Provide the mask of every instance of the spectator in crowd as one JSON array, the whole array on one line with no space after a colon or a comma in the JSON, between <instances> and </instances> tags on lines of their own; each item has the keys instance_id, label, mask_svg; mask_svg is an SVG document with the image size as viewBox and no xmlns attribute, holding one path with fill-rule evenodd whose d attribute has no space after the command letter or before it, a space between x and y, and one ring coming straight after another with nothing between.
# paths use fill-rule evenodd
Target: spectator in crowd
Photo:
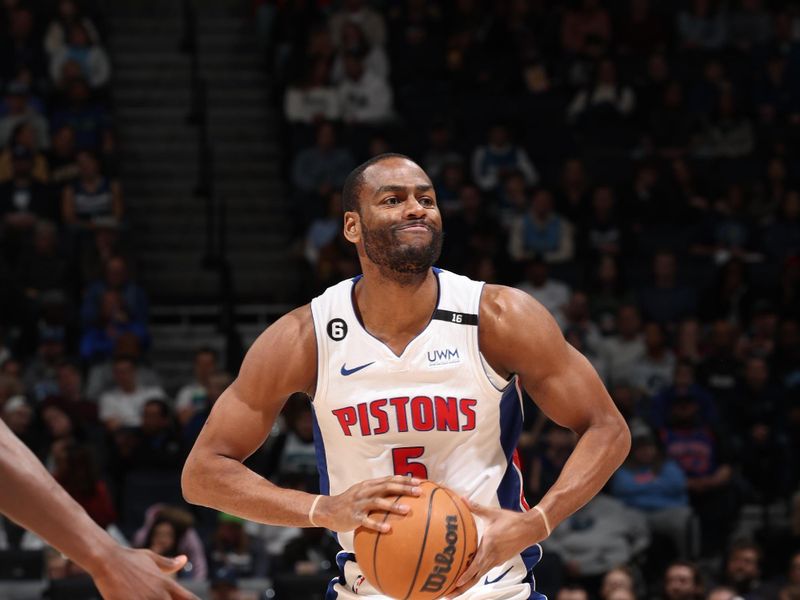
<instances>
[{"instance_id":1,"label":"spectator in crowd","mask_svg":"<svg viewBox=\"0 0 800 600\"><path fill-rule=\"evenodd\" d=\"M182 426L196 413L207 408L208 402L208 394L207 390L210 376L218 370L218 353L210 347L202 347L195 352L193 366L194 379L181 387L176 394L175 410L178 421Z\"/></svg>"},{"instance_id":2,"label":"spectator in crowd","mask_svg":"<svg viewBox=\"0 0 800 600\"><path fill-rule=\"evenodd\" d=\"M687 50L715 50L727 43L727 22L721 9L716 8L714 3L709 0L692 0L684 10L680 11L677 18L677 31L681 46Z\"/></svg>"},{"instance_id":3,"label":"spectator in crowd","mask_svg":"<svg viewBox=\"0 0 800 600\"><path fill-rule=\"evenodd\" d=\"M23 71L28 72L31 79L38 83L43 77L45 70L45 63L41 43L37 36L36 18L32 9L19 3L13 3L8 6L6 16L3 23L5 30L0 40L0 53L4 58L1 64L0 71L3 80L8 81Z\"/></svg>"},{"instance_id":4,"label":"spectator in crowd","mask_svg":"<svg viewBox=\"0 0 800 600\"><path fill-rule=\"evenodd\" d=\"M0 153L0 183L9 182L13 177L13 157L12 152L14 148L21 147L27 148L33 156L33 165L30 176L39 183L47 184L50 178L48 158L39 145L36 138L36 133L31 122L24 120L14 127L10 134L8 145Z\"/></svg>"},{"instance_id":5,"label":"spectator in crowd","mask_svg":"<svg viewBox=\"0 0 800 600\"><path fill-rule=\"evenodd\" d=\"M645 427L635 427L632 432L632 448L628 459L614 475L611 482L610 493L630 507L643 513L653 536L657 535L671 540L676 555L689 558L693 553L695 543L693 539L692 522L692 513L689 503L686 478L680 467L674 460L665 458L652 431Z\"/></svg>"},{"instance_id":6,"label":"spectator in crowd","mask_svg":"<svg viewBox=\"0 0 800 600\"><path fill-rule=\"evenodd\" d=\"M341 192L331 192L327 199L327 214L321 217L316 218L310 223L306 235L304 250L304 255L309 264L316 268L320 261L321 255L332 247L341 234Z\"/></svg>"},{"instance_id":7,"label":"spectator in crowd","mask_svg":"<svg viewBox=\"0 0 800 600\"><path fill-rule=\"evenodd\" d=\"M81 74L93 89L101 88L108 83L111 73L111 65L107 53L82 23L76 22L68 26L66 43L54 50L50 59L50 76L54 82L60 82L64 75L64 64L68 62L76 62Z\"/></svg>"},{"instance_id":8,"label":"spectator in crowd","mask_svg":"<svg viewBox=\"0 0 800 600\"><path fill-rule=\"evenodd\" d=\"M190 448L196 440L205 422L208 418L215 402L226 388L232 383L233 377L228 373L221 370L210 375L208 379L208 383L206 387L208 403L207 407L202 410L195 413L183 427L182 433L185 447Z\"/></svg>"},{"instance_id":9,"label":"spectator in crowd","mask_svg":"<svg viewBox=\"0 0 800 600\"><path fill-rule=\"evenodd\" d=\"M310 399L306 394L299 392L290 396L286 403L282 412L286 426L284 430L276 436L259 470L268 479L275 481L291 476L298 476L307 478L307 487L311 490L316 489L318 485L316 458L316 453L313 437L313 420Z\"/></svg>"},{"instance_id":10,"label":"spectator in crowd","mask_svg":"<svg viewBox=\"0 0 800 600\"><path fill-rule=\"evenodd\" d=\"M567 109L567 118L578 130L588 145L605 147L614 146L625 146L632 142L631 120L633 116L636 104L635 94L632 88L620 81L618 77L617 67L613 60L605 58L598 63L593 84L578 91Z\"/></svg>"},{"instance_id":11,"label":"spectator in crowd","mask_svg":"<svg viewBox=\"0 0 800 600\"><path fill-rule=\"evenodd\" d=\"M113 431L121 427L135 427L142 425L142 410L148 400L159 399L166 396L164 391L156 387L143 387L138 384L136 377L136 361L130 357L119 356L114 358L113 365L113 376L115 387L101 394L99 401L99 417L108 430Z\"/></svg>"},{"instance_id":12,"label":"spectator in crowd","mask_svg":"<svg viewBox=\"0 0 800 600\"><path fill-rule=\"evenodd\" d=\"M142 408L141 425L132 431L133 438L128 445L122 448L127 455L123 457L129 470L158 470L178 472L185 458L184 450L168 400L161 398L147 400Z\"/></svg>"},{"instance_id":13,"label":"spectator in crowd","mask_svg":"<svg viewBox=\"0 0 800 600\"><path fill-rule=\"evenodd\" d=\"M61 293L68 287L69 264L59 240L58 229L52 221L38 221L34 227L32 245L24 250L17 266L17 280L24 291L25 297L35 306L46 293Z\"/></svg>"},{"instance_id":14,"label":"spectator in crowd","mask_svg":"<svg viewBox=\"0 0 800 600\"><path fill-rule=\"evenodd\" d=\"M218 513L217 529L212 536L209 552L211 569L214 573L224 569L230 570L238 577L266 577L268 569L268 561L264 548L248 535L244 528L244 520L224 513Z\"/></svg>"},{"instance_id":15,"label":"spectator in crowd","mask_svg":"<svg viewBox=\"0 0 800 600\"><path fill-rule=\"evenodd\" d=\"M365 70L384 80L388 80L390 67L387 55L382 46L377 44L370 44L366 34L360 25L352 20L342 24L341 37L337 54L332 66L331 76L334 83L340 83L344 77L344 58L348 53L362 58Z\"/></svg>"},{"instance_id":16,"label":"spectator in crowd","mask_svg":"<svg viewBox=\"0 0 800 600\"><path fill-rule=\"evenodd\" d=\"M673 253L666 251L660 251L653 257L653 284L641 290L640 302L645 318L664 324L673 324L685 317L694 314L696 307L696 295L693 290L679 283L678 274L677 258Z\"/></svg>"},{"instance_id":17,"label":"spectator in crowd","mask_svg":"<svg viewBox=\"0 0 800 600\"><path fill-rule=\"evenodd\" d=\"M683 560L677 560L669 564L665 570L663 588L663 596L664 600L701 600L703 597L703 587L702 578L698 567L694 563Z\"/></svg>"},{"instance_id":18,"label":"spectator in crowd","mask_svg":"<svg viewBox=\"0 0 800 600\"><path fill-rule=\"evenodd\" d=\"M0 249L4 252L6 259L13 264L20 254L22 247L29 239L37 219L55 220L56 213L52 195L47 187L33 177L34 155L28 147L21 145L11 148L12 172L12 179L0 185L0 224L2 228L4 240L0 241Z\"/></svg>"},{"instance_id":19,"label":"spectator in crowd","mask_svg":"<svg viewBox=\"0 0 800 600\"><path fill-rule=\"evenodd\" d=\"M36 355L29 362L24 375L25 386L35 401L40 401L57 392L57 368L61 361L65 358L66 348L65 332L63 327L52 327L42 326L39 331Z\"/></svg>"},{"instance_id":20,"label":"spectator in crowd","mask_svg":"<svg viewBox=\"0 0 800 600\"><path fill-rule=\"evenodd\" d=\"M566 218L575 223L580 222L588 205L590 185L589 179L584 162L580 158L572 158L565 159L559 181L559 185L556 191L557 203L559 210Z\"/></svg>"},{"instance_id":21,"label":"spectator in crowd","mask_svg":"<svg viewBox=\"0 0 800 600\"><path fill-rule=\"evenodd\" d=\"M54 477L86 511L98 525L104 529L115 523L117 516L110 494L106 485L98 476L91 452L85 447L69 444L66 448L64 462L57 461L55 469Z\"/></svg>"},{"instance_id":22,"label":"spectator in crowd","mask_svg":"<svg viewBox=\"0 0 800 600\"><path fill-rule=\"evenodd\" d=\"M583 0L576 3L574 7L567 11L563 19L561 27L561 44L564 50L571 54L580 54L585 52L587 43L594 38L609 42L612 34L612 22L608 12L598 0Z\"/></svg>"},{"instance_id":23,"label":"spectator in crowd","mask_svg":"<svg viewBox=\"0 0 800 600\"><path fill-rule=\"evenodd\" d=\"M528 475L526 489L526 497L534 501L539 500L557 479L576 443L574 433L567 429L557 426L551 426L542 436L542 444L536 444L536 432L531 433L524 442L520 444L526 464L526 471Z\"/></svg>"},{"instance_id":24,"label":"spectator in crowd","mask_svg":"<svg viewBox=\"0 0 800 600\"><path fill-rule=\"evenodd\" d=\"M66 125L53 132L50 152L48 158L50 173L50 181L60 192L66 184L79 176L79 169L77 161L75 129Z\"/></svg>"},{"instance_id":25,"label":"spectator in crowd","mask_svg":"<svg viewBox=\"0 0 800 600\"><path fill-rule=\"evenodd\" d=\"M745 540L739 540L734 542L728 552L722 576L722 583L734 589L737 594L748 600L759 600L761 596L761 574L762 552L759 546L753 542Z\"/></svg>"},{"instance_id":26,"label":"spectator in crowd","mask_svg":"<svg viewBox=\"0 0 800 600\"><path fill-rule=\"evenodd\" d=\"M374 126L384 124L393 117L393 94L392 89L386 79L366 70L362 59L357 55L350 53L343 58L344 70L344 77L337 87L341 109L342 118L346 124L353 126Z\"/></svg>"},{"instance_id":27,"label":"spectator in crowd","mask_svg":"<svg viewBox=\"0 0 800 600\"><path fill-rule=\"evenodd\" d=\"M595 188L592 194L591 209L588 215L582 219L578 235L579 240L578 244L580 252L586 259L595 259L606 256L615 257L623 255L625 247L625 239L626 235L617 212L614 190L609 185L602 185Z\"/></svg>"},{"instance_id":28,"label":"spectator in crowd","mask_svg":"<svg viewBox=\"0 0 800 600\"><path fill-rule=\"evenodd\" d=\"M171 556L182 554L188 556L188 563L180 573L178 577L198 581L205 581L208 576L208 566L203 543L194 525L194 519L191 514L182 508L161 504L155 504L146 511L144 523L135 533L132 539L133 547L148 548L160 555Z\"/></svg>"},{"instance_id":29,"label":"spectator in crowd","mask_svg":"<svg viewBox=\"0 0 800 600\"><path fill-rule=\"evenodd\" d=\"M738 595L734 589L727 586L717 586L710 590L705 600L742 600L741 596Z\"/></svg>"},{"instance_id":30,"label":"spectator in crowd","mask_svg":"<svg viewBox=\"0 0 800 600\"><path fill-rule=\"evenodd\" d=\"M530 159L525 149L514 144L507 127L501 124L495 124L488 131L486 143L476 148L472 156L472 175L475 182L483 191L490 192L499 188L507 175L514 171L521 173L527 186L533 186L539 182L540 176Z\"/></svg>"},{"instance_id":31,"label":"spectator in crowd","mask_svg":"<svg viewBox=\"0 0 800 600\"><path fill-rule=\"evenodd\" d=\"M99 105L92 102L90 87L85 80L78 78L65 82L65 101L64 106L54 112L51 118L51 128L56 131L65 126L71 127L75 133L76 147L81 150L99 151L105 153L111 152L114 147L114 140L111 130L110 117L107 110Z\"/></svg>"},{"instance_id":32,"label":"spectator in crowd","mask_svg":"<svg viewBox=\"0 0 800 600\"><path fill-rule=\"evenodd\" d=\"M532 296L553 314L557 314L568 302L570 298L570 289L565 283L549 277L549 268L547 262L539 255L535 255L526 262L524 270L525 279L517 284L516 287Z\"/></svg>"},{"instance_id":33,"label":"spectator in crowd","mask_svg":"<svg viewBox=\"0 0 800 600\"><path fill-rule=\"evenodd\" d=\"M338 92L330 83L329 66L325 60L318 59L306 67L306 71L303 77L288 87L284 97L284 112L287 119L292 124L308 126L323 120L338 120L341 116L341 104Z\"/></svg>"},{"instance_id":34,"label":"spectator in crowd","mask_svg":"<svg viewBox=\"0 0 800 600\"><path fill-rule=\"evenodd\" d=\"M91 365L88 370L86 388L85 392L88 398L97 402L102 393L115 387L113 372L113 358L123 356L134 359L137 365L135 375L138 387L160 387L161 381L159 374L147 363L141 344L140 338L132 333L121 333L115 338L113 356L97 362Z\"/></svg>"},{"instance_id":35,"label":"spectator in crowd","mask_svg":"<svg viewBox=\"0 0 800 600\"><path fill-rule=\"evenodd\" d=\"M346 40L346 25L350 23L359 26L364 33L371 46L382 46L387 42L386 24L383 16L363 0L345 0L339 10L332 14L329 23L330 29L334 42L338 46L343 45Z\"/></svg>"},{"instance_id":36,"label":"spectator in crowd","mask_svg":"<svg viewBox=\"0 0 800 600\"><path fill-rule=\"evenodd\" d=\"M557 553L565 563L569 575L596 585L604 574L611 569L628 563L649 545L649 535L647 525L643 516L608 495L599 494L572 516L560 524L542 544L545 550Z\"/></svg>"},{"instance_id":37,"label":"spectator in crowd","mask_svg":"<svg viewBox=\"0 0 800 600\"><path fill-rule=\"evenodd\" d=\"M322 211L323 203L335 189L341 188L346 177L355 165L355 160L349 150L337 144L336 130L330 122L322 122L317 126L316 144L298 153L292 167L292 181L295 187L302 194L298 200L302 203L300 209L306 222L310 222L312 217L319 216Z\"/></svg>"},{"instance_id":38,"label":"spectator in crowd","mask_svg":"<svg viewBox=\"0 0 800 600\"><path fill-rule=\"evenodd\" d=\"M763 234L764 242L768 255L776 259L789 256L800 256L800 193L796 190L788 190L783 197L778 217L766 227Z\"/></svg>"},{"instance_id":39,"label":"spectator in crowd","mask_svg":"<svg viewBox=\"0 0 800 600\"><path fill-rule=\"evenodd\" d=\"M557 594L556 600L589 600L589 595L587 591L583 586L576 584L568 584L560 589Z\"/></svg>"},{"instance_id":40,"label":"spectator in crowd","mask_svg":"<svg viewBox=\"0 0 800 600\"><path fill-rule=\"evenodd\" d=\"M288 541L281 555L274 557L277 572L292 573L300 575L308 575L328 572L332 573L336 572L336 556L339 549L338 543L334 537L327 534L323 528L301 528L298 536Z\"/></svg>"},{"instance_id":41,"label":"spectator in crowd","mask_svg":"<svg viewBox=\"0 0 800 600\"><path fill-rule=\"evenodd\" d=\"M209 586L211 594L211 600L241 600L241 596L237 578L234 570L224 568L213 572L210 578Z\"/></svg>"},{"instance_id":42,"label":"spectator in crowd","mask_svg":"<svg viewBox=\"0 0 800 600\"><path fill-rule=\"evenodd\" d=\"M618 310L616 321L617 325L617 331L616 335L605 338L602 343L606 361L606 367L611 384L633 381L636 367L644 358L646 353L646 348L642 333L641 318L637 307L633 304L623 304Z\"/></svg>"},{"instance_id":43,"label":"spectator in crowd","mask_svg":"<svg viewBox=\"0 0 800 600\"><path fill-rule=\"evenodd\" d=\"M668 423L661 431L661 436L667 455L678 463L686 475L691 504L700 520L702 536L702 552L706 555L719 551L723 544L726 528L736 511L736 501L732 493L731 483L733 475L732 463L733 454L726 444L727 439L704 420L698 404L691 395L677 396L672 402Z\"/></svg>"},{"instance_id":44,"label":"spectator in crowd","mask_svg":"<svg viewBox=\"0 0 800 600\"><path fill-rule=\"evenodd\" d=\"M132 336L136 337L141 347L146 347L149 341L149 337L146 329L142 323L132 319L124 303L120 292L115 290L107 290L102 294L100 312L97 321L84 329L80 344L80 356L89 363L105 361L113 355L119 339L124 336Z\"/></svg>"},{"instance_id":45,"label":"spectator in crowd","mask_svg":"<svg viewBox=\"0 0 800 600\"><path fill-rule=\"evenodd\" d=\"M141 324L146 324L148 311L148 300L145 291L134 281L129 272L128 264L123 257L116 256L109 259L105 266L104 279L91 284L87 289L81 311L82 322L87 326L97 321L100 315L103 295L108 291L115 291L119 293L123 301L123 305L131 320Z\"/></svg>"},{"instance_id":46,"label":"spectator in crowd","mask_svg":"<svg viewBox=\"0 0 800 600\"><path fill-rule=\"evenodd\" d=\"M44 38L44 48L51 57L66 46L67 35L71 25L80 24L88 34L91 42L97 45L100 41L100 36L96 27L91 19L80 10L80 6L73 0L58 0L55 17L50 22L47 27Z\"/></svg>"},{"instance_id":47,"label":"spectator in crowd","mask_svg":"<svg viewBox=\"0 0 800 600\"><path fill-rule=\"evenodd\" d=\"M78 177L75 181L66 185L63 189L61 201L61 212L64 223L77 229L91 229L96 219L112 217L118 221L122 219L124 214L124 207L121 187L118 181L109 178L101 172L100 163L96 155L88 151L82 151L77 154Z\"/></svg>"},{"instance_id":48,"label":"spectator in crowd","mask_svg":"<svg viewBox=\"0 0 800 600\"><path fill-rule=\"evenodd\" d=\"M602 600L608 600L611 598L618 598L617 593L621 591L627 592L630 594L634 594L635 583L632 571L626 566L620 566L609 570L604 576L600 588L600 596Z\"/></svg>"},{"instance_id":49,"label":"spectator in crowd","mask_svg":"<svg viewBox=\"0 0 800 600\"><path fill-rule=\"evenodd\" d=\"M679 359L675 364L674 376L671 385L662 389L662 391L652 398L650 416L649 420L657 427L664 427L669 420L672 405L678 397L689 396L699 405L702 421L716 427L719 423L719 417L716 405L713 398L706 389L696 383L695 369L691 362Z\"/></svg>"},{"instance_id":50,"label":"spectator in crowd","mask_svg":"<svg viewBox=\"0 0 800 600\"><path fill-rule=\"evenodd\" d=\"M572 224L555 211L553 197L547 189L541 188L533 192L529 210L523 214L517 216L511 221L508 245L508 252L513 260L522 261L536 254L542 255L546 261L552 264L562 263L572 259L574 252L574 236Z\"/></svg>"},{"instance_id":51,"label":"spectator in crowd","mask_svg":"<svg viewBox=\"0 0 800 600\"><path fill-rule=\"evenodd\" d=\"M586 292L582 290L573 290L570 300L554 315L563 332L572 329L579 331L584 340L588 351L593 355L598 354L602 346L602 337L597 324L592 321Z\"/></svg>"},{"instance_id":52,"label":"spectator in crowd","mask_svg":"<svg viewBox=\"0 0 800 600\"><path fill-rule=\"evenodd\" d=\"M626 288L621 271L622 259L606 254L600 256L598 260L593 263L593 268L589 276L589 292L590 310L593 320L597 322L604 337L613 336L617 331L617 317L620 307L634 301L635 296Z\"/></svg>"},{"instance_id":53,"label":"spectator in crowd","mask_svg":"<svg viewBox=\"0 0 800 600\"><path fill-rule=\"evenodd\" d=\"M17 127L24 123L32 127L35 145L31 150L46 149L49 145L48 124L47 120L33 104L30 97L30 91L26 83L17 80L9 82L6 87L5 105L6 113L0 120L0 146L4 146L12 140L12 134Z\"/></svg>"}]
</instances>

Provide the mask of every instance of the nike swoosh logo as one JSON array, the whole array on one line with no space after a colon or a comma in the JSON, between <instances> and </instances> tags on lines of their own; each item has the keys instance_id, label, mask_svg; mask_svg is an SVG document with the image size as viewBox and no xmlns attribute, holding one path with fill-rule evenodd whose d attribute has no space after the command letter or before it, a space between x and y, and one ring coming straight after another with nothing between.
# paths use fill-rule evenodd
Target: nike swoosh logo
<instances>
[{"instance_id":1,"label":"nike swoosh logo","mask_svg":"<svg viewBox=\"0 0 800 600\"><path fill-rule=\"evenodd\" d=\"M372 360L372 362L361 365L351 369L346 368L345 364L342 365L340 372L342 376L348 376L361 370L375 363Z\"/></svg>"},{"instance_id":2,"label":"nike swoosh logo","mask_svg":"<svg viewBox=\"0 0 800 600\"><path fill-rule=\"evenodd\" d=\"M498 577L495 579L490 581L487 574L484 584L486 585L490 585L495 583L499 581L505 577L512 569L514 567L510 567L503 573Z\"/></svg>"}]
</instances>

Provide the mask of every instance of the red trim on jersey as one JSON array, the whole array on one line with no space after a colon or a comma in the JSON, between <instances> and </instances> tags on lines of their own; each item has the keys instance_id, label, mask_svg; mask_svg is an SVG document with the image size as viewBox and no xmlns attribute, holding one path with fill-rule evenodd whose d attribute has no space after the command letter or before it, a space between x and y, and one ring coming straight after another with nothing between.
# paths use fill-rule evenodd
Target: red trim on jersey
<instances>
[{"instance_id":1,"label":"red trim on jersey","mask_svg":"<svg viewBox=\"0 0 800 600\"><path fill-rule=\"evenodd\" d=\"M520 504L522 508L526 511L530 510L530 507L524 495L524 490L522 484L522 470L521 463L519 457L518 449L515 449L512 455L512 461L514 465L517 469L520 474L521 483L520 490Z\"/></svg>"}]
</instances>

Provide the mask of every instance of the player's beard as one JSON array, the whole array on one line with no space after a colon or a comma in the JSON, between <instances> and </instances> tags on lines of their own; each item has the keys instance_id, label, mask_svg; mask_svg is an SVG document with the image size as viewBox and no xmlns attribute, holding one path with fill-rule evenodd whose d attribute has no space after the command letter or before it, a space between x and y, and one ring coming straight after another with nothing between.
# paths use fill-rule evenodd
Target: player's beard
<instances>
[{"instance_id":1,"label":"player's beard","mask_svg":"<svg viewBox=\"0 0 800 600\"><path fill-rule=\"evenodd\" d=\"M431 237L429 244L412 244L401 242L398 236L399 230L397 226L390 226L383 228L369 229L362 220L361 225L364 248L368 258L390 276L396 273L398 280L404 280L411 276L427 272L440 256L443 238L442 231L429 226Z\"/></svg>"}]
</instances>

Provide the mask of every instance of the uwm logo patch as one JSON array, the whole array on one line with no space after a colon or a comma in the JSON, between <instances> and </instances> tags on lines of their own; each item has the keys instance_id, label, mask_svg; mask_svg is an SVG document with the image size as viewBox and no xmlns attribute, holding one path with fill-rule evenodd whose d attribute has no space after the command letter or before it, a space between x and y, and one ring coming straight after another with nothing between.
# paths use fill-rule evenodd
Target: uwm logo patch
<instances>
[{"instance_id":1,"label":"uwm logo patch","mask_svg":"<svg viewBox=\"0 0 800 600\"><path fill-rule=\"evenodd\" d=\"M445 349L437 349L428 351L427 356L430 366L434 366L450 364L460 362L461 358L460 357L458 348L447 348Z\"/></svg>"}]
</instances>

